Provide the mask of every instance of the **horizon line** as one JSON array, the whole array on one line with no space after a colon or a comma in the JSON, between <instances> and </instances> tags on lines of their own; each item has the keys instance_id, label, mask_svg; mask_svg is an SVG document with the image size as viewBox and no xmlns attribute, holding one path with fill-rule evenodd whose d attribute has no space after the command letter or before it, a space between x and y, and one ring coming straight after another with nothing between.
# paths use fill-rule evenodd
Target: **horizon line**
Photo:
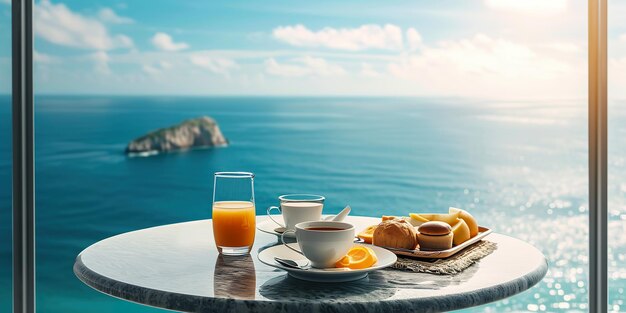
<instances>
[{"instance_id":1,"label":"horizon line","mask_svg":"<svg viewBox=\"0 0 626 313\"><path fill-rule=\"evenodd\" d=\"M570 98L560 97L538 98L486 98L471 96L464 96L452 95L448 96L434 95L361 95L363 94L355 95L350 94L338 95L326 94L328 95L312 94L293 95L285 94L243 94L239 95L235 94L117 94L95 93L35 93L34 97L43 96L81 96L86 97L90 96L105 97L187 97L191 98L195 97L232 98L298 98L409 98L438 99L459 99L479 101L550 101L559 100L572 101L589 100L586 98L580 98L576 97ZM0 96L12 96L12 93L0 93ZM612 99L615 100L626 100L626 99Z\"/></svg>"}]
</instances>

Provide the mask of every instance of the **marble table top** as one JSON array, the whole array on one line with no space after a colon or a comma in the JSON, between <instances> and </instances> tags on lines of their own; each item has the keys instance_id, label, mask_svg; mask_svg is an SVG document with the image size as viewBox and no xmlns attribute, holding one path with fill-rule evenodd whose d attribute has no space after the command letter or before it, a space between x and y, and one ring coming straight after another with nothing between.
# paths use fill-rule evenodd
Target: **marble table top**
<instances>
[{"instance_id":1,"label":"marble table top","mask_svg":"<svg viewBox=\"0 0 626 313\"><path fill-rule=\"evenodd\" d=\"M213 239L211 220L200 220L145 229L114 236L96 243L81 252L76 259L74 271L80 280L98 291L123 299L151 306L186 312L387 312L424 312L443 311L470 307L505 298L528 289L544 278L548 268L546 259L537 249L520 240L498 234L491 234L485 239L499 244L496 251L456 276L445 276L406 272L390 269L373 272L367 278L347 283L312 283L289 277L286 272L262 264L257 258L257 252L278 243L277 237L257 231L255 243L251 255L243 257L231 257L218 255ZM358 228L377 223L378 219L362 217L349 217L348 221ZM257 221L266 220L267 216L258 216Z\"/></svg>"}]
</instances>

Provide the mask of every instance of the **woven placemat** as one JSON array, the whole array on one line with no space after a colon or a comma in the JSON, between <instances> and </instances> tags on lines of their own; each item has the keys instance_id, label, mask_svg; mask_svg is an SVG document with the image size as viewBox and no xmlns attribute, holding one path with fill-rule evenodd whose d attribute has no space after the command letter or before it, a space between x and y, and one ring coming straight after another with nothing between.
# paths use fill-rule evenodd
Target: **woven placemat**
<instances>
[{"instance_id":1,"label":"woven placemat","mask_svg":"<svg viewBox=\"0 0 626 313\"><path fill-rule=\"evenodd\" d=\"M398 260L391 268L399 270L423 273L428 273L442 275L453 275L461 272L482 258L490 254L497 249L497 244L493 242L482 240L448 258L442 259L419 259L401 256L398 256Z\"/></svg>"}]
</instances>

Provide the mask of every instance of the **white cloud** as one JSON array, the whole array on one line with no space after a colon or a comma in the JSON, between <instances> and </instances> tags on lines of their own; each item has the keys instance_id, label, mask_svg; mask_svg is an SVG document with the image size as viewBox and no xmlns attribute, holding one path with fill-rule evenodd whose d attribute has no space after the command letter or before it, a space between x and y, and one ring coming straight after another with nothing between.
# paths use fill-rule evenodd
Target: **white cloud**
<instances>
[{"instance_id":1,"label":"white cloud","mask_svg":"<svg viewBox=\"0 0 626 313\"><path fill-rule=\"evenodd\" d=\"M278 76L293 77L298 77L307 75L310 71L304 67L299 65L279 64L274 58L270 58L265 61L265 69L267 73Z\"/></svg>"},{"instance_id":2,"label":"white cloud","mask_svg":"<svg viewBox=\"0 0 626 313\"><path fill-rule=\"evenodd\" d=\"M380 76L380 73L375 70L371 64L367 63L362 63L361 66L360 74L365 77L376 77Z\"/></svg>"},{"instance_id":3,"label":"white cloud","mask_svg":"<svg viewBox=\"0 0 626 313\"><path fill-rule=\"evenodd\" d=\"M94 69L97 73L106 75L111 74L111 71L109 65L110 56L104 51L97 51L97 52L90 54L89 57L94 63Z\"/></svg>"},{"instance_id":4,"label":"white cloud","mask_svg":"<svg viewBox=\"0 0 626 313\"><path fill-rule=\"evenodd\" d=\"M11 4L11 0L0 0L0 4L1 3L9 5Z\"/></svg>"},{"instance_id":5,"label":"white cloud","mask_svg":"<svg viewBox=\"0 0 626 313\"><path fill-rule=\"evenodd\" d=\"M129 47L129 48L134 46L134 44L131 38L125 35L117 35L115 38L116 43L121 47Z\"/></svg>"},{"instance_id":6,"label":"white cloud","mask_svg":"<svg viewBox=\"0 0 626 313\"><path fill-rule=\"evenodd\" d=\"M148 65L143 65L142 70L148 74L152 75L156 75L161 73L161 70L155 67L156 66Z\"/></svg>"},{"instance_id":7,"label":"white cloud","mask_svg":"<svg viewBox=\"0 0 626 313\"><path fill-rule=\"evenodd\" d=\"M165 51L180 51L189 48L188 44L184 42L177 42L179 43L174 42L171 36L167 34L162 32L158 32L153 36L151 40L154 46L160 50Z\"/></svg>"},{"instance_id":8,"label":"white cloud","mask_svg":"<svg viewBox=\"0 0 626 313\"><path fill-rule=\"evenodd\" d=\"M422 39L421 35L417 30L413 28L409 28L406 32L406 34L408 49L412 51L419 49L422 44Z\"/></svg>"},{"instance_id":9,"label":"white cloud","mask_svg":"<svg viewBox=\"0 0 626 313\"><path fill-rule=\"evenodd\" d=\"M123 35L111 36L108 32L107 28L101 22L94 18L87 17L72 11L62 3L54 4L48 0L43 0L36 5L34 10L35 32L38 37L55 44L70 47L103 51L118 48L128 48L133 46L132 40L128 37Z\"/></svg>"},{"instance_id":10,"label":"white cloud","mask_svg":"<svg viewBox=\"0 0 626 313\"><path fill-rule=\"evenodd\" d=\"M389 24L382 26L373 24L363 25L357 28L342 28L338 29L329 27L324 28L318 31L313 31L302 25L300 24L293 26L282 26L278 27L273 30L273 36L277 39L294 46L305 47L322 47L334 49L355 51L369 49L399 50L403 48L402 31L400 27Z\"/></svg>"},{"instance_id":11,"label":"white cloud","mask_svg":"<svg viewBox=\"0 0 626 313\"><path fill-rule=\"evenodd\" d=\"M283 64L279 63L273 58L267 59L265 62L265 71L269 74L278 76L291 77L314 76L338 76L345 75L346 73L345 69L338 65L328 63L325 59L306 56L305 57L293 59L290 64Z\"/></svg>"},{"instance_id":12,"label":"white cloud","mask_svg":"<svg viewBox=\"0 0 626 313\"><path fill-rule=\"evenodd\" d=\"M158 63L161 68L164 69L169 69L173 68L173 66L170 62L164 61L159 61Z\"/></svg>"},{"instance_id":13,"label":"white cloud","mask_svg":"<svg viewBox=\"0 0 626 313\"><path fill-rule=\"evenodd\" d=\"M517 13L522 13L542 15L547 15L560 13L565 11L568 7L568 0L484 0L485 6L491 9Z\"/></svg>"},{"instance_id":14,"label":"white cloud","mask_svg":"<svg viewBox=\"0 0 626 313\"><path fill-rule=\"evenodd\" d=\"M33 54L33 59L36 63L41 64L47 64L58 63L59 61L57 58L47 54L42 53L34 49Z\"/></svg>"},{"instance_id":15,"label":"white cloud","mask_svg":"<svg viewBox=\"0 0 626 313\"><path fill-rule=\"evenodd\" d=\"M115 24L129 24L134 22L134 20L130 18L117 15L111 8L104 8L99 11L98 16L103 22L105 22Z\"/></svg>"},{"instance_id":16,"label":"white cloud","mask_svg":"<svg viewBox=\"0 0 626 313\"><path fill-rule=\"evenodd\" d=\"M329 63L325 59L321 58L309 57L311 56L304 56L306 57L296 59L296 61L300 62L312 70L315 75L324 76L337 76L346 74L346 72L341 66Z\"/></svg>"},{"instance_id":17,"label":"white cloud","mask_svg":"<svg viewBox=\"0 0 626 313\"><path fill-rule=\"evenodd\" d=\"M581 51L582 50L580 46L572 43L562 42L556 42L554 43L548 44L548 47L559 52L568 53L576 53Z\"/></svg>"},{"instance_id":18,"label":"white cloud","mask_svg":"<svg viewBox=\"0 0 626 313\"><path fill-rule=\"evenodd\" d=\"M616 98L618 97L623 98L624 96L623 90L626 85L626 75L622 74L626 72L626 55L625 57L613 58L608 60L608 79L609 85L608 87L609 97Z\"/></svg>"},{"instance_id":19,"label":"white cloud","mask_svg":"<svg viewBox=\"0 0 626 313\"><path fill-rule=\"evenodd\" d=\"M225 75L229 75L230 71L239 67L237 63L230 59L215 57L205 54L192 54L190 58L191 63L201 68L217 74Z\"/></svg>"},{"instance_id":20,"label":"white cloud","mask_svg":"<svg viewBox=\"0 0 626 313\"><path fill-rule=\"evenodd\" d=\"M479 33L472 38L455 41L443 41L432 47L422 47L421 53L402 57L400 61L389 64L388 71L395 77L416 82L422 89L441 94L488 97L528 97L564 95L571 97L581 96L583 86L578 86L584 74L584 60L560 60L560 54L539 54L528 46L502 39L495 39Z\"/></svg>"},{"instance_id":21,"label":"white cloud","mask_svg":"<svg viewBox=\"0 0 626 313\"><path fill-rule=\"evenodd\" d=\"M170 62L161 60L162 61L155 62L157 63L153 65L149 64L145 64L142 66L142 70L146 73L152 75L157 75L161 73L165 70L168 70L173 68L173 66Z\"/></svg>"}]
</instances>

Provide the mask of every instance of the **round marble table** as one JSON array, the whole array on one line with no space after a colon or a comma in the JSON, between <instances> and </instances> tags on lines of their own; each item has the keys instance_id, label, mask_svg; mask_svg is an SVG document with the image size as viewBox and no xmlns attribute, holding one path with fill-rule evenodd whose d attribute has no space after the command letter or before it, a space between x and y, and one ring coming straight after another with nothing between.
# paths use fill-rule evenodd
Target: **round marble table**
<instances>
[{"instance_id":1,"label":"round marble table","mask_svg":"<svg viewBox=\"0 0 626 313\"><path fill-rule=\"evenodd\" d=\"M479 305L511 296L530 288L542 279L547 271L547 260L537 249L519 240L499 234L491 234L485 239L498 243L497 250L459 274L452 276L412 273L389 269L373 272L368 277L355 282L329 284L308 282L289 277L285 272L262 264L257 258L257 252L278 243L276 236L258 232L252 254L243 258L218 255L213 239L211 220L200 220L145 229L119 235L97 242L80 253L75 262L74 271L80 280L97 290L116 297L151 306L186 312L370 312L414 312L451 310ZM349 217L349 221L362 228L375 223L380 219L361 217ZM268 217L260 216L257 221L263 221Z\"/></svg>"}]
</instances>

